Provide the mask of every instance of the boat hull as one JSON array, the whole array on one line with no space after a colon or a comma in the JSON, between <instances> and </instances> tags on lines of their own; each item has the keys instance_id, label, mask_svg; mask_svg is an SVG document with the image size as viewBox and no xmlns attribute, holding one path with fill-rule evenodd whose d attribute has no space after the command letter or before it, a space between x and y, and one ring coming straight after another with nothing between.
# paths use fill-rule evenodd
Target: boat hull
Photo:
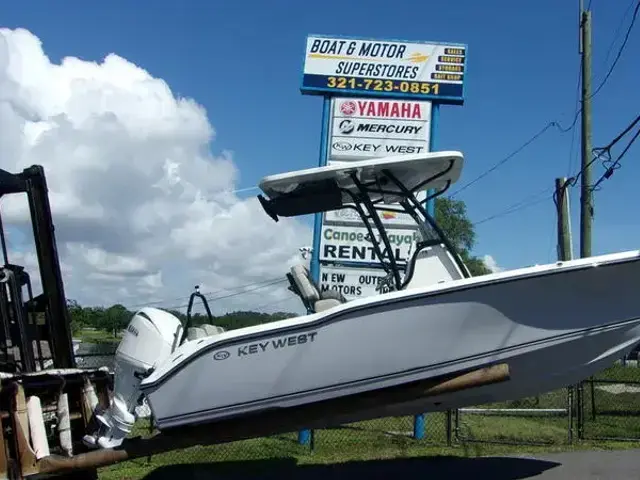
<instances>
[{"instance_id":1,"label":"boat hull","mask_svg":"<svg viewBox=\"0 0 640 480\"><path fill-rule=\"evenodd\" d=\"M640 262L633 258L567 269L559 268L545 272L499 279L428 293L380 296L375 302L357 304L354 308L336 308L302 323L279 322L262 331L249 334L240 330L204 342L200 350L181 353L169 359L175 365L164 374L152 375L140 385L153 411L158 428L163 429L204 422L213 422L275 409L285 409L506 362L510 371L510 381L402 403L384 404L344 415L326 416L323 422L329 425L389 415L404 415L516 399L570 385L602 369L632 349L640 340L640 299L635 292L635 280L640 273Z\"/></svg>"}]
</instances>

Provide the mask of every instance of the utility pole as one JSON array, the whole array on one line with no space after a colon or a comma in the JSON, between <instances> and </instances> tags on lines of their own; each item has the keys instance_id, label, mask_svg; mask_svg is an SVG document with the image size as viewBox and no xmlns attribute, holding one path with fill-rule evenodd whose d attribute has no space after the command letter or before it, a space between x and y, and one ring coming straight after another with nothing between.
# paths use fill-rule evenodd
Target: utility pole
<instances>
[{"instance_id":1,"label":"utility pole","mask_svg":"<svg viewBox=\"0 0 640 480\"><path fill-rule=\"evenodd\" d=\"M569 225L569 211L567 183L567 179L563 177L555 179L555 195L557 210L557 248L559 261L567 261L572 259L571 244L572 243Z\"/></svg>"},{"instance_id":2,"label":"utility pole","mask_svg":"<svg viewBox=\"0 0 640 480\"><path fill-rule=\"evenodd\" d=\"M591 47L591 10L584 10L583 0L580 0L580 50L582 61L582 73L581 82L582 86L581 133L582 140L581 145L581 211L580 234L580 257L587 257L591 256L593 206L592 199L591 185L592 181L591 168L592 145L591 128L591 62L592 58Z\"/></svg>"},{"instance_id":3,"label":"utility pole","mask_svg":"<svg viewBox=\"0 0 640 480\"><path fill-rule=\"evenodd\" d=\"M573 259L571 230L570 225L569 197L568 192L568 182L566 178L555 178L555 193L554 197L557 210L557 249L558 261L568 261ZM578 430L578 437L582 439L582 429L583 421L582 417L583 393L582 383L577 384L567 387L567 400L568 408L570 413L569 418L568 440L572 444L574 435L574 418L576 419Z\"/></svg>"}]
</instances>

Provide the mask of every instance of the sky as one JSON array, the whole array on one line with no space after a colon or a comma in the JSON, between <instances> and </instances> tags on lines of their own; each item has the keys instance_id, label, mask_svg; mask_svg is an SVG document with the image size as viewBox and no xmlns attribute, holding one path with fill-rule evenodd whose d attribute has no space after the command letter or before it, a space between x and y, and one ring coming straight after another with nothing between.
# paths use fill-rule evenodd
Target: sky
<instances>
[{"instance_id":1,"label":"sky","mask_svg":"<svg viewBox=\"0 0 640 480\"><path fill-rule=\"evenodd\" d=\"M578 1L542 0L534 3L499 0L442 2L329 0L312 4L280 0L265 2L180 1L34 2L3 2L0 11L0 167L14 172L34 163L45 165L68 297L86 304L105 304L182 306L195 284L218 297L213 310L259 308L267 311L300 309L300 305L283 283L286 267L300 260L297 248L311 244L311 224L304 219L274 223L259 209L253 189L264 175L315 166L318 162L322 100L299 92L305 39L310 33L467 44L468 54L464 106L442 106L436 141L437 149L462 151L466 161L458 189L493 167L553 121L565 128L572 124L576 108L579 67L578 38ZM555 261L555 209L551 196L555 178L574 175L579 169L580 120L575 129L564 133L552 126L520 152L454 197L466 201L469 218L477 224L474 252L497 268L506 269ZM638 204L639 143L631 148L618 171L594 194L593 254L635 249L640 231L636 217L622 206ZM605 146L639 114L640 30L635 27L613 72L593 100L593 147ZM593 86L599 85L610 66L626 32L636 0L586 0L592 10ZM27 204L5 198L2 210L10 227L9 244L18 251L11 260L34 264L33 248L22 234ZM579 254L579 186L570 191L574 253ZM238 296L231 289L277 279L281 282ZM604 171L599 164L594 171L594 180ZM512 205L527 206L505 215ZM629 137L611 151L617 155Z\"/></svg>"}]
</instances>

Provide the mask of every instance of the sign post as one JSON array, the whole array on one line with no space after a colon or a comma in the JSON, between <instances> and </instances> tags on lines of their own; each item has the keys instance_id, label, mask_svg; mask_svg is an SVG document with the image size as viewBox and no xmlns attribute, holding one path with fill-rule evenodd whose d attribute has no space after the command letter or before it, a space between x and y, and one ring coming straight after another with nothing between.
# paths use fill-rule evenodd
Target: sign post
<instances>
[{"instance_id":1,"label":"sign post","mask_svg":"<svg viewBox=\"0 0 640 480\"><path fill-rule=\"evenodd\" d=\"M326 165L327 159L327 149L329 129L331 100L330 96L325 96L323 100L323 106L321 124L321 130L318 165L322 166ZM318 279L320 275L319 270L318 252L320 249L320 236L318 233L322 227L322 213L316 213L314 217L314 233L310 264L310 273L315 282L318 283ZM302 430L298 432L298 443L302 445L308 444L311 439L311 434L310 430Z\"/></svg>"},{"instance_id":2,"label":"sign post","mask_svg":"<svg viewBox=\"0 0 640 480\"><path fill-rule=\"evenodd\" d=\"M437 127L439 118L439 104L432 105L431 114L431 151L435 151L436 149ZM414 416L414 422L413 435L415 439L420 439L424 438L425 424L425 414L419 414ZM427 213L435 219L436 218L435 207L435 200L432 199L427 201L426 207ZM427 193L428 196L434 193L433 190L428 190Z\"/></svg>"},{"instance_id":3,"label":"sign post","mask_svg":"<svg viewBox=\"0 0 640 480\"><path fill-rule=\"evenodd\" d=\"M411 154L434 150L440 104L462 105L464 101L464 77L466 65L466 46L462 44L447 44L318 35L307 36L301 86L301 94L324 96L323 103L319 166L335 163L342 163L380 156ZM312 277L322 292L330 289L339 290L348 300L378 294L377 286L385 275L374 254L372 244L365 239L366 229L357 215L349 209L315 215L312 257L310 264ZM401 267L408 261L409 251L418 229L408 215L382 210L378 215L389 231L394 250L393 254ZM414 438L421 439L424 435L424 414L414 417ZM301 444L309 443L310 431L301 430L298 437ZM435 217L435 204L431 199L426 206L428 212Z\"/></svg>"}]
</instances>

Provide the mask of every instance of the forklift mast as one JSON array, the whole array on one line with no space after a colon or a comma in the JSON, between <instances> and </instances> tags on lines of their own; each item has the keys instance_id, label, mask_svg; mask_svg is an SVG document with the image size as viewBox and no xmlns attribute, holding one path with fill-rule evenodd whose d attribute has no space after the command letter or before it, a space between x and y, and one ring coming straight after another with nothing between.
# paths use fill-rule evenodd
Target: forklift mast
<instances>
[{"instance_id":1,"label":"forklift mast","mask_svg":"<svg viewBox=\"0 0 640 480\"><path fill-rule=\"evenodd\" d=\"M5 355L0 370L11 363L22 373L44 370L47 359L53 368L76 368L72 339L70 316L67 306L59 260L44 170L41 165L33 165L16 174L0 169L0 198L10 194L23 193L27 196L42 288L42 293L34 298L30 278L23 266L10 264L0 212L0 239L5 263L0 269L0 353ZM18 350L19 360L10 358L9 349ZM42 352L43 340L49 349L50 357ZM24 301L24 287L26 287L28 299Z\"/></svg>"}]
</instances>

